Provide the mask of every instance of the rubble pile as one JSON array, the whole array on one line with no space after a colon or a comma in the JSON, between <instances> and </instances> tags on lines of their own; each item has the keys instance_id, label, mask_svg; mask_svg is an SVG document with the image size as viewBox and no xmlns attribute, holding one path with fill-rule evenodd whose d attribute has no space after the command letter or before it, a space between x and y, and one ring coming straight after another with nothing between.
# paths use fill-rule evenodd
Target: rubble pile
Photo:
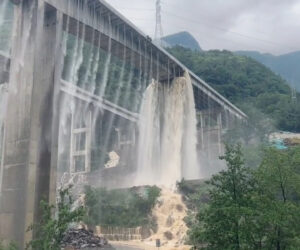
<instances>
[{"instance_id":1,"label":"rubble pile","mask_svg":"<svg viewBox=\"0 0 300 250\"><path fill-rule=\"evenodd\" d=\"M109 247L108 242L105 238L94 235L92 231L89 231L85 229L76 229L72 228L67 231L64 236L61 247L63 248L70 249L81 249L90 248L88 249L95 248L99 249L97 248Z\"/></svg>"}]
</instances>

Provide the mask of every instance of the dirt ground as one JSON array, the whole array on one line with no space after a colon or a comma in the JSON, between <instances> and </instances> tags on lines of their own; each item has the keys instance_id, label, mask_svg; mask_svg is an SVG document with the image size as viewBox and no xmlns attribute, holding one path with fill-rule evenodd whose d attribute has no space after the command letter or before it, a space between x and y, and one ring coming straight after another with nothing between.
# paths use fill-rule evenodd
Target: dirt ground
<instances>
[{"instance_id":1,"label":"dirt ground","mask_svg":"<svg viewBox=\"0 0 300 250\"><path fill-rule=\"evenodd\" d=\"M150 244L149 242L132 241L128 242L129 241L123 242L120 241L116 242L110 242L116 250L190 250L191 248L191 246L183 246L183 245L178 247L166 246L162 246L159 248L155 247L155 242L152 243L154 244Z\"/></svg>"}]
</instances>

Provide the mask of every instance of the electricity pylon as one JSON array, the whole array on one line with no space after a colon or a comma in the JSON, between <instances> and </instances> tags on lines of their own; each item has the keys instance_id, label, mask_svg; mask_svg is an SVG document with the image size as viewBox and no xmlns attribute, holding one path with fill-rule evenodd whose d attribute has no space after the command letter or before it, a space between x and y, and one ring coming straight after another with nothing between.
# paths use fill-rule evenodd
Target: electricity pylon
<instances>
[{"instance_id":1,"label":"electricity pylon","mask_svg":"<svg viewBox=\"0 0 300 250\"><path fill-rule=\"evenodd\" d=\"M155 36L155 40L159 45L163 45L161 43L161 39L163 36L163 32L161 16L161 0L157 0L156 3L156 19Z\"/></svg>"}]
</instances>

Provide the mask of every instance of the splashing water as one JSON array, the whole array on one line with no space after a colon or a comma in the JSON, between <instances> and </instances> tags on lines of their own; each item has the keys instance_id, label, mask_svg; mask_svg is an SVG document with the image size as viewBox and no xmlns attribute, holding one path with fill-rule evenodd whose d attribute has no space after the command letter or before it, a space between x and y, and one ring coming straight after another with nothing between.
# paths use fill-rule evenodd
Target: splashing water
<instances>
[{"instance_id":1,"label":"splashing water","mask_svg":"<svg viewBox=\"0 0 300 250\"><path fill-rule=\"evenodd\" d=\"M197 179L201 177L200 167L198 163L197 152L197 124L195 104L193 89L189 75L185 72L185 76L187 83L185 86L186 87L185 96L185 107L186 107L184 115L184 119L185 133L183 139L183 154L184 158L182 163L183 169L183 175L185 179Z\"/></svg>"},{"instance_id":2,"label":"splashing water","mask_svg":"<svg viewBox=\"0 0 300 250\"><path fill-rule=\"evenodd\" d=\"M3 146L5 133L4 124L5 116L6 112L7 94L7 88L6 84L1 84L0 87L0 196L2 192L3 170Z\"/></svg>"},{"instance_id":3,"label":"splashing water","mask_svg":"<svg viewBox=\"0 0 300 250\"><path fill-rule=\"evenodd\" d=\"M140 121L139 128L140 134L139 138L138 159L137 164L138 164L136 184L138 185L155 183L156 178L159 174L160 158L160 126L159 107L158 90L160 86L157 82L152 81L145 91L140 113Z\"/></svg>"},{"instance_id":4,"label":"splashing water","mask_svg":"<svg viewBox=\"0 0 300 250\"><path fill-rule=\"evenodd\" d=\"M140 122L139 127L140 135L138 151L138 163L136 181L136 185L145 184L152 184L174 187L175 183L183 178L188 179L196 179L201 177L200 170L197 158L196 147L197 142L195 105L191 80L186 72L183 77L175 78L169 88L166 88L165 99L161 99L162 93L162 85L156 82L152 82L148 87L145 93L140 114Z\"/></svg>"},{"instance_id":5,"label":"splashing water","mask_svg":"<svg viewBox=\"0 0 300 250\"><path fill-rule=\"evenodd\" d=\"M3 25L5 16L5 12L7 9L8 3L9 5L9 0L3 0L0 4L0 27Z\"/></svg>"}]
</instances>

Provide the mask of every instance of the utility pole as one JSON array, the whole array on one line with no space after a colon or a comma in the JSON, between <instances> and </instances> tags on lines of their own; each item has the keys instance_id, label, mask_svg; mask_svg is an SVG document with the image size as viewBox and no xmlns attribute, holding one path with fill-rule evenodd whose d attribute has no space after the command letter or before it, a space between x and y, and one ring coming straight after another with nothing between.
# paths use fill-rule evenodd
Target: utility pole
<instances>
[{"instance_id":1,"label":"utility pole","mask_svg":"<svg viewBox=\"0 0 300 250\"><path fill-rule=\"evenodd\" d=\"M161 17L161 0L157 0L156 3L156 19L155 36L155 40L161 47L162 43L161 39L163 36L162 22Z\"/></svg>"}]
</instances>

